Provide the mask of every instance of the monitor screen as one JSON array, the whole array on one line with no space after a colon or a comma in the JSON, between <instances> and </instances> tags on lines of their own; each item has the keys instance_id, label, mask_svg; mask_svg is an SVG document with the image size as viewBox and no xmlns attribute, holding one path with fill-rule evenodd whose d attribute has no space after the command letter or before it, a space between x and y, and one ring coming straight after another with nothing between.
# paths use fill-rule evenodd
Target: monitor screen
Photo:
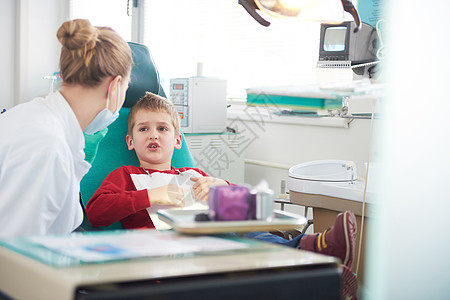
<instances>
[{"instance_id":1,"label":"monitor screen","mask_svg":"<svg viewBox=\"0 0 450 300\"><path fill-rule=\"evenodd\" d=\"M328 51L344 51L345 49L345 40L347 31L347 27L341 26L337 27L328 27L325 32L323 46L323 50Z\"/></svg>"}]
</instances>

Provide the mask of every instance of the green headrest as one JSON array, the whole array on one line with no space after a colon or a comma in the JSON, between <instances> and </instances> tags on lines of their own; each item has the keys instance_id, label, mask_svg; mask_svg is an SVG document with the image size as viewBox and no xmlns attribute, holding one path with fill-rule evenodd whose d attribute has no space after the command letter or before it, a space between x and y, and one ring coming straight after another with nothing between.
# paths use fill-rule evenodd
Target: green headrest
<instances>
[{"instance_id":1,"label":"green headrest","mask_svg":"<svg viewBox=\"0 0 450 300\"><path fill-rule=\"evenodd\" d=\"M160 84L159 74L148 49L145 45L129 42L129 45L132 51L133 65L130 84L126 94L126 98L123 107L131 108L140 98L144 96L147 91L166 97L166 96Z\"/></svg>"}]
</instances>

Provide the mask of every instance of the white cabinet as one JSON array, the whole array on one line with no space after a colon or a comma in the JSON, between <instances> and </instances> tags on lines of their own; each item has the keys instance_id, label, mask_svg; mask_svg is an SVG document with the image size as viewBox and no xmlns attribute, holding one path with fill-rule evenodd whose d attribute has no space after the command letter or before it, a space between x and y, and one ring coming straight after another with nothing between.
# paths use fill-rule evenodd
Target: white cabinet
<instances>
[{"instance_id":1,"label":"white cabinet","mask_svg":"<svg viewBox=\"0 0 450 300\"><path fill-rule=\"evenodd\" d=\"M211 176L223 179L235 184L244 184L244 152L242 140L244 138L241 134L235 133L200 134L191 134L185 133L185 137L190 151L194 159L196 166Z\"/></svg>"}]
</instances>

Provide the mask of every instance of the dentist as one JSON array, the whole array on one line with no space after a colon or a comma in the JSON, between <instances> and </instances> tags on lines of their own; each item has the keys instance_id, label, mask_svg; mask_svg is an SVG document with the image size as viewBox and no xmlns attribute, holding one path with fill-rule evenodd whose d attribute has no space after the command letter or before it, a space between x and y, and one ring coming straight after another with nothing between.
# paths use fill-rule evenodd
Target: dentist
<instances>
[{"instance_id":1,"label":"dentist","mask_svg":"<svg viewBox=\"0 0 450 300\"><path fill-rule=\"evenodd\" d=\"M105 27L93 27L88 20L72 20L63 23L56 34L62 46L60 60L60 72L63 83L61 91L49 94L46 98L36 98L31 101L14 107L0 116L0 237L55 234L68 234L78 227L84 218L79 199L80 181L90 168L90 164L84 160L84 151L85 143L83 131L87 134L94 134L114 122L124 101L132 66L131 50L126 42L112 29Z\"/></svg>"}]
</instances>

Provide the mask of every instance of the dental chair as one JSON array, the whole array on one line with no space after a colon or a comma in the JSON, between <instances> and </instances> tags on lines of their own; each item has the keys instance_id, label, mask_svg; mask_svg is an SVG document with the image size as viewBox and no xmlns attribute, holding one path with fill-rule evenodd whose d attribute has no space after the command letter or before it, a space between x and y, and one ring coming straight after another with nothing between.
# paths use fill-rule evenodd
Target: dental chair
<instances>
[{"instance_id":1,"label":"dental chair","mask_svg":"<svg viewBox=\"0 0 450 300\"><path fill-rule=\"evenodd\" d=\"M148 91L166 97L161 85L158 72L147 47L141 44L133 43L128 43L132 51L133 63L131 75L131 81L127 91L124 104L119 113L118 119L108 127L107 133L101 132L91 136L85 135L87 145L90 144L89 151L94 153L86 153L86 156L95 157L92 163L92 167L82 180L80 189L81 195L81 201L84 207L109 173L123 165L132 165L139 166L139 162L134 151L128 150L126 143L127 126L128 114L131 107ZM175 149L172 160L172 164L175 168L184 167L195 167L194 161L183 136L182 145L181 149ZM100 230L89 223L85 214L83 224L80 226L83 231ZM122 223L118 222L106 227L102 227L101 229L113 230L114 229L123 229Z\"/></svg>"}]
</instances>

